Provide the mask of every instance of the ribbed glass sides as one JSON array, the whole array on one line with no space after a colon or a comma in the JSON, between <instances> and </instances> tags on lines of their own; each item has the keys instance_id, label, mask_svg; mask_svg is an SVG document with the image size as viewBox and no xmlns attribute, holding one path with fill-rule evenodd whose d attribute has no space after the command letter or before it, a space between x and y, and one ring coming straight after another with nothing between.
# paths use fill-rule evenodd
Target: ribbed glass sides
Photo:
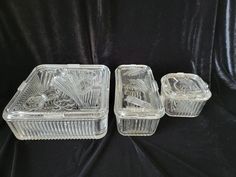
<instances>
[{"instance_id":1,"label":"ribbed glass sides","mask_svg":"<svg viewBox=\"0 0 236 177\"><path fill-rule=\"evenodd\" d=\"M155 133L156 130L160 119L121 119L117 121L117 125L119 133L126 136L149 136Z\"/></svg>"},{"instance_id":2,"label":"ribbed glass sides","mask_svg":"<svg viewBox=\"0 0 236 177\"><path fill-rule=\"evenodd\" d=\"M171 116L180 117L195 117L199 115L203 108L206 102L207 101L185 100L178 100L169 98L165 98L164 104L166 113L167 114Z\"/></svg>"},{"instance_id":3,"label":"ribbed glass sides","mask_svg":"<svg viewBox=\"0 0 236 177\"><path fill-rule=\"evenodd\" d=\"M18 139L25 140L30 139L34 140L47 139L96 139L101 138L106 135L107 127L107 117L99 120L76 120L54 121L20 121L8 122L9 125L13 131L13 132Z\"/></svg>"}]
</instances>

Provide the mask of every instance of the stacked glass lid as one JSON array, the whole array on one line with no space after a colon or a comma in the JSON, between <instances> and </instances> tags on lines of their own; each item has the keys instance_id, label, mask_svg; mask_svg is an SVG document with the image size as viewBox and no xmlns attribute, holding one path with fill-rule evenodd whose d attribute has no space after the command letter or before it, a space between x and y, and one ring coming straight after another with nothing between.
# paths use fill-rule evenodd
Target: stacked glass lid
<instances>
[{"instance_id":1,"label":"stacked glass lid","mask_svg":"<svg viewBox=\"0 0 236 177\"><path fill-rule=\"evenodd\" d=\"M34 69L27 79L21 84L16 93L5 109L3 113L4 118L15 135L19 139L94 139L101 138L106 135L107 129L108 110L109 104L110 70L106 66L102 65L40 65Z\"/></svg>"},{"instance_id":2,"label":"stacked glass lid","mask_svg":"<svg viewBox=\"0 0 236 177\"><path fill-rule=\"evenodd\" d=\"M127 136L145 136L152 135L156 130L160 119L164 114L164 108L159 95L158 91L158 87L151 70L149 66L143 65L121 65L115 70L116 81L115 100L114 111L116 115L117 123L117 127L120 134Z\"/></svg>"}]
</instances>

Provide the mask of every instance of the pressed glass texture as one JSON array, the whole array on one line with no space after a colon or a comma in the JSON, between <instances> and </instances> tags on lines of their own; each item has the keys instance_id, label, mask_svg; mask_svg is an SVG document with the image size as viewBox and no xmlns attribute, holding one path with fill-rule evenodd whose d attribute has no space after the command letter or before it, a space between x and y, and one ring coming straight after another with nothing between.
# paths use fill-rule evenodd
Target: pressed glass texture
<instances>
[{"instance_id":1,"label":"pressed glass texture","mask_svg":"<svg viewBox=\"0 0 236 177\"><path fill-rule=\"evenodd\" d=\"M145 136L152 135L156 131L159 120L164 114L164 109L161 100L159 96L157 83L154 79L151 69L147 66L143 65L122 65L117 68L115 73L116 77L116 84L115 103L114 110L116 115L118 131L123 135L130 136Z\"/></svg>"},{"instance_id":2,"label":"pressed glass texture","mask_svg":"<svg viewBox=\"0 0 236 177\"><path fill-rule=\"evenodd\" d=\"M108 110L110 71L105 65L74 65L41 65L35 68L27 79L23 81L15 95L6 107L3 114L4 119L5 119L15 135L19 139L78 139L101 138L107 133L107 124Z\"/></svg>"},{"instance_id":3,"label":"pressed glass texture","mask_svg":"<svg viewBox=\"0 0 236 177\"><path fill-rule=\"evenodd\" d=\"M211 93L209 89L207 84L198 76L194 74L184 73L171 73L162 77L161 82L161 94L163 98L166 113L171 116L182 117L195 117L199 115L205 104L207 100L211 97Z\"/></svg>"}]
</instances>

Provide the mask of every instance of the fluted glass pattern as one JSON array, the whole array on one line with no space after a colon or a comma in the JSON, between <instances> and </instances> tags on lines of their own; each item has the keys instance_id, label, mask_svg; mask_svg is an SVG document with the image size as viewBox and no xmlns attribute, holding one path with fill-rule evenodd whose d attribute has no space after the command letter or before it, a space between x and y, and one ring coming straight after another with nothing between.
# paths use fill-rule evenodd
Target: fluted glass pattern
<instances>
[{"instance_id":1,"label":"fluted glass pattern","mask_svg":"<svg viewBox=\"0 0 236 177\"><path fill-rule=\"evenodd\" d=\"M98 120L96 121L92 120L88 120L54 121L18 121L10 122L8 123L10 127L14 129L13 131L18 139L23 139L21 140L28 139L34 140L47 139L96 139L102 137L107 130L107 120L105 117L104 119Z\"/></svg>"},{"instance_id":2,"label":"fluted glass pattern","mask_svg":"<svg viewBox=\"0 0 236 177\"><path fill-rule=\"evenodd\" d=\"M118 131L123 135L135 136L139 136L152 135L156 131L159 121L159 119L155 119L151 120L147 119L120 119L118 125Z\"/></svg>"},{"instance_id":3,"label":"fluted glass pattern","mask_svg":"<svg viewBox=\"0 0 236 177\"><path fill-rule=\"evenodd\" d=\"M106 135L108 124L107 125L109 100L110 74L109 69L103 65L75 65L41 65L35 68L29 76L19 87L17 92L6 107L3 113L4 118L17 138L23 140L53 139L96 139L101 138Z\"/></svg>"},{"instance_id":4,"label":"fluted glass pattern","mask_svg":"<svg viewBox=\"0 0 236 177\"><path fill-rule=\"evenodd\" d=\"M203 108L207 100L211 97L211 93L208 87L207 83L204 82L198 75L189 73L171 73L162 77L161 82L161 95L163 99L165 108L165 112L170 116L177 117L195 117L199 115Z\"/></svg>"},{"instance_id":5,"label":"fluted glass pattern","mask_svg":"<svg viewBox=\"0 0 236 177\"><path fill-rule=\"evenodd\" d=\"M156 130L160 119L164 114L164 108L158 92L158 86L154 78L151 70L148 66L144 65L120 65L116 70L116 83L115 104L114 109L116 116L117 122L117 126L119 133L125 136L149 136L153 134Z\"/></svg>"}]
</instances>

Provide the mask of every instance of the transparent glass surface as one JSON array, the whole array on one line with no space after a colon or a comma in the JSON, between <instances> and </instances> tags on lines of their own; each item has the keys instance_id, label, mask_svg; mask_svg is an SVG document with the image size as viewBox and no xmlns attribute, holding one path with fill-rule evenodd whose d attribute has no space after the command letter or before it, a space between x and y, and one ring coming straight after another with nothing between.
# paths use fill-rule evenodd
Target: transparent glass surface
<instances>
[{"instance_id":1,"label":"transparent glass surface","mask_svg":"<svg viewBox=\"0 0 236 177\"><path fill-rule=\"evenodd\" d=\"M106 134L107 128L107 119L109 103L110 70L106 66L102 65L40 65L34 69L27 79L23 81L15 95L6 107L3 113L4 118L18 139L76 139L101 138Z\"/></svg>"},{"instance_id":2,"label":"transparent glass surface","mask_svg":"<svg viewBox=\"0 0 236 177\"><path fill-rule=\"evenodd\" d=\"M116 78L115 103L114 110L116 115L118 131L123 135L130 136L145 136L152 135L156 130L159 120L164 114L164 108L159 95L158 91L158 87L151 70L148 66L142 65L121 65L116 69L115 74Z\"/></svg>"},{"instance_id":3,"label":"transparent glass surface","mask_svg":"<svg viewBox=\"0 0 236 177\"><path fill-rule=\"evenodd\" d=\"M199 115L205 104L207 100L211 97L211 93L209 89L207 84L198 76L194 74L184 73L171 73L162 77L161 82L161 94L164 102L165 108L166 113L171 116L182 117L195 117Z\"/></svg>"}]
</instances>

